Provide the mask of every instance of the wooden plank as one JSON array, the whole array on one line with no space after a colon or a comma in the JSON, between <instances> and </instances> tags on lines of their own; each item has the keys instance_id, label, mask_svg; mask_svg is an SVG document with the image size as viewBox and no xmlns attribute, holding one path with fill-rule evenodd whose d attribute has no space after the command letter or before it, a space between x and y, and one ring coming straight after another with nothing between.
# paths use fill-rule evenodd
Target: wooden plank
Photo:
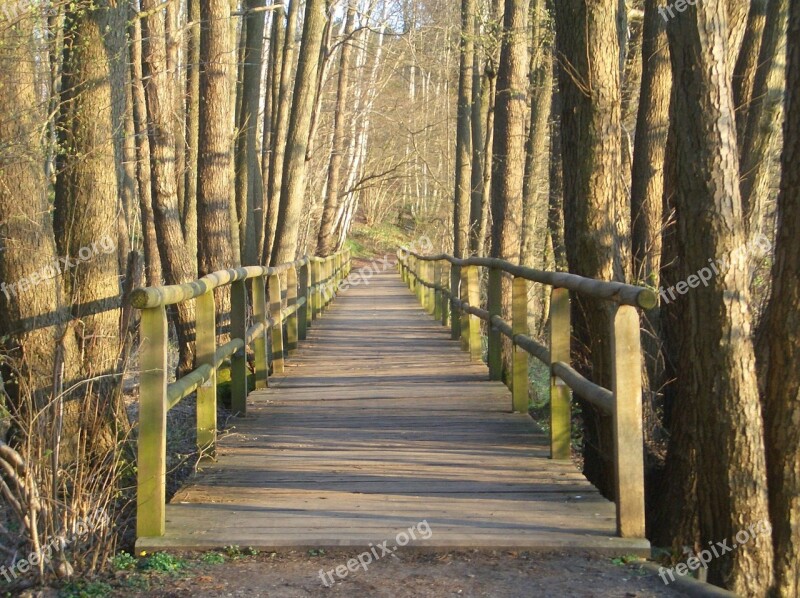
<instances>
[{"instance_id":1,"label":"wooden plank","mask_svg":"<svg viewBox=\"0 0 800 598\"><path fill-rule=\"evenodd\" d=\"M500 381L489 381L486 367L459 350L459 340L449 340L451 331L427 315L394 272L375 275L367 285L354 286L343 292L322 319L316 320L295 358L287 361L285 373L270 378L270 387L250 394L247 416L218 441L218 462L206 465L172 500L167 509L167 534L162 538L139 538L138 549L214 549L233 544L268 550L366 545L387 539L425 519L434 533L429 540L417 542L419 549L502 548L536 550L590 549L597 552L643 554L650 548L645 540L616 538L616 508L596 491L570 461L549 460L549 440L527 415L510 413L510 392Z\"/></svg>"}]
</instances>

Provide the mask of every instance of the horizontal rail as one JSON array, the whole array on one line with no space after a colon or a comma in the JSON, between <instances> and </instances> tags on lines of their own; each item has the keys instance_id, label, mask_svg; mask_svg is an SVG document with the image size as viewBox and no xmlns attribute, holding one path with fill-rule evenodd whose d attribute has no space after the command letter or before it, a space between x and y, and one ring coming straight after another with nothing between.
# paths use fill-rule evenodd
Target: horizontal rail
<instances>
[{"instance_id":1,"label":"horizontal rail","mask_svg":"<svg viewBox=\"0 0 800 598\"><path fill-rule=\"evenodd\" d=\"M168 386L167 393L167 412L176 405L184 398L193 392L204 383L209 380L214 372L214 368L208 364L204 364L199 367Z\"/></svg>"},{"instance_id":2,"label":"horizontal rail","mask_svg":"<svg viewBox=\"0 0 800 598\"><path fill-rule=\"evenodd\" d=\"M611 416L614 426L617 520L618 534L625 537L644 537L644 507L641 402L641 366L639 316L637 308L650 308L656 304L656 295L652 290L622 283L595 280L568 273L542 271L493 258L472 257L461 259L445 254L424 256L401 248L398 252L400 274L426 310L445 325L450 324L452 338L461 340L462 347L476 360L481 359L483 351L479 322L487 323L489 378L495 380L504 379L512 391L512 407L514 411L527 412L529 397L528 355L533 356L548 366L550 373L550 424L551 458L568 460L571 456L571 389L588 402ZM613 350L613 391L605 388L584 377L570 365L570 291L613 302L616 306L610 333ZM528 282L551 285L549 347L540 344L528 335ZM502 317L509 302L503 300L502 277L504 273L513 277L512 323ZM488 269L487 309L480 308L481 292L477 270L480 266ZM511 340L512 359L502 359L503 336ZM513 365L508 372L503 363Z\"/></svg>"},{"instance_id":3,"label":"horizontal rail","mask_svg":"<svg viewBox=\"0 0 800 598\"><path fill-rule=\"evenodd\" d=\"M476 266L491 268L495 268L513 276L559 288L565 288L595 298L611 301L620 304L630 305L646 309L652 309L657 303L656 293L650 289L618 282L604 281L584 277L570 273L545 271L519 265L497 258L477 257L459 258L446 254L441 254L426 256L402 249L400 251L412 256L421 261L446 261L459 267Z\"/></svg>"},{"instance_id":4,"label":"horizontal rail","mask_svg":"<svg viewBox=\"0 0 800 598\"><path fill-rule=\"evenodd\" d=\"M309 258L302 258L293 262L273 267L250 266L216 271L188 283L173 285L145 287L134 290L131 295L130 302L133 307L143 309L176 304L185 301L196 298L210 291L235 282L282 273L293 267L298 268L306 264Z\"/></svg>"},{"instance_id":5,"label":"horizontal rail","mask_svg":"<svg viewBox=\"0 0 800 598\"><path fill-rule=\"evenodd\" d=\"M557 362L552 364L552 371L569 387L577 392L583 398L603 410L608 414L612 414L615 407L614 395L611 391L592 382L579 373L569 365L563 362Z\"/></svg>"},{"instance_id":6,"label":"horizontal rail","mask_svg":"<svg viewBox=\"0 0 800 598\"><path fill-rule=\"evenodd\" d=\"M147 287L134 290L130 300L132 306L141 310L140 339L140 359L141 363L137 487L137 538L163 536L165 528L166 414L184 398L197 391L197 445L203 455L213 455L216 446L217 374L223 364L230 369L231 410L237 415L245 415L248 387L247 348L252 348L255 388L267 387L269 374L283 371L284 358L296 349L299 340L305 340L307 329L333 299L342 281L350 272L350 251L346 249L324 258L306 257L273 267L251 266L217 271L185 284ZM195 318L195 369L168 385L168 330L166 306L194 300ZM224 288L230 293L230 340L217 347L217 313L214 290Z\"/></svg>"}]
</instances>

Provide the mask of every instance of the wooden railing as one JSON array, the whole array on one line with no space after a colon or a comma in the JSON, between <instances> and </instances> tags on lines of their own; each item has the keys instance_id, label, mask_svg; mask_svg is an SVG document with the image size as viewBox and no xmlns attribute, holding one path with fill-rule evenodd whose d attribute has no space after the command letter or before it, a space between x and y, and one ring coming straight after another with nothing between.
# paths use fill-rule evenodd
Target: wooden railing
<instances>
[{"instance_id":1,"label":"wooden railing","mask_svg":"<svg viewBox=\"0 0 800 598\"><path fill-rule=\"evenodd\" d=\"M656 305L656 296L650 289L614 282L599 281L567 273L536 270L498 259L473 257L460 259L445 254L424 256L403 249L398 252L400 274L425 309L445 325L450 323L452 339L459 339L475 361L482 358L480 320L486 322L488 330L488 362L490 379L502 380L501 334L513 342L512 372L506 379L512 391L512 409L518 412L528 412L528 355L532 355L548 366L550 373L550 439L551 459L570 459L571 407L570 389L611 416L613 421L617 530L620 537L645 537L644 500L644 474L641 395L642 391L639 315L637 308L649 309ZM613 389L607 389L591 382L570 366L570 291L611 302L616 306L609 332L613 349ZM551 286L549 346L541 345L528 335L528 281ZM512 323L501 318L502 294L502 278L504 274L512 276ZM488 268L487 309L480 309L479 267Z\"/></svg>"},{"instance_id":2,"label":"wooden railing","mask_svg":"<svg viewBox=\"0 0 800 598\"><path fill-rule=\"evenodd\" d=\"M292 353L306 336L307 327L323 312L350 269L350 251L344 250L326 258L308 257L273 267L245 267L218 271L186 284L141 288L132 292L131 305L142 310L140 328L140 361L137 493L137 538L163 536L165 529L165 497L167 412L192 392L197 391L197 446L205 456L213 454L216 446L217 370L230 357L232 412L243 417L246 412L247 388L246 347L252 347L256 388L267 388L270 364L274 374L284 370L284 356ZM195 300L195 370L168 384L168 331L166 306ZM214 289L230 285L230 340L218 347ZM248 284L252 303L248 325Z\"/></svg>"}]
</instances>

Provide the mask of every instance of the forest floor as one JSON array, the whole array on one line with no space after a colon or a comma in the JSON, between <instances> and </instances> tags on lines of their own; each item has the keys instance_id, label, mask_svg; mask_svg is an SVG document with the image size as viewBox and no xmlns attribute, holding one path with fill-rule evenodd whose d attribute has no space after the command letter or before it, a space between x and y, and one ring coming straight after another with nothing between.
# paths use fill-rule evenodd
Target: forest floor
<instances>
[{"instance_id":1,"label":"forest floor","mask_svg":"<svg viewBox=\"0 0 800 598\"><path fill-rule=\"evenodd\" d=\"M352 550L269 553L231 555L231 546L227 554L209 553L159 561L155 568L143 571L138 569L118 571L114 577L103 581L82 582L62 590L60 594L28 594L40 598L95 596L172 598L195 597L274 597L278 598L342 596L411 597L437 597L458 596L499 598L508 597L588 597L675 598L685 594L663 583L658 577L638 567L635 562L624 563L622 559L576 554L546 554L498 551L431 553L413 552L397 553L371 564L365 572L360 568L329 586L323 584L321 573L345 564L358 553Z\"/></svg>"}]
</instances>

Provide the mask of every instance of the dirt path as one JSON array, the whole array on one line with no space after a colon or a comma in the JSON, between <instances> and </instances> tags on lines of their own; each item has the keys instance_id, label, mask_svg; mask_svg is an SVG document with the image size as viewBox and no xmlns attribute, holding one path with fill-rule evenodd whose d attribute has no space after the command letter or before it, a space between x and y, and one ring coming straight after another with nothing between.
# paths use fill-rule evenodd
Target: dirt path
<instances>
[{"instance_id":1,"label":"dirt path","mask_svg":"<svg viewBox=\"0 0 800 598\"><path fill-rule=\"evenodd\" d=\"M320 572L347 565L347 560L358 555L352 550L315 556L303 553L269 554L233 558L225 557L225 562L210 564L208 557L188 559L178 573L120 572L112 583L112 596L171 598L194 597L274 597L283 598L306 597L440 597L459 596L499 598L504 597L677 597L683 594L664 585L658 577L648 574L631 564L625 565L608 558L578 555L495 552L467 552L440 554L400 552L371 564L366 571L359 569L328 587L324 587Z\"/></svg>"}]
</instances>

